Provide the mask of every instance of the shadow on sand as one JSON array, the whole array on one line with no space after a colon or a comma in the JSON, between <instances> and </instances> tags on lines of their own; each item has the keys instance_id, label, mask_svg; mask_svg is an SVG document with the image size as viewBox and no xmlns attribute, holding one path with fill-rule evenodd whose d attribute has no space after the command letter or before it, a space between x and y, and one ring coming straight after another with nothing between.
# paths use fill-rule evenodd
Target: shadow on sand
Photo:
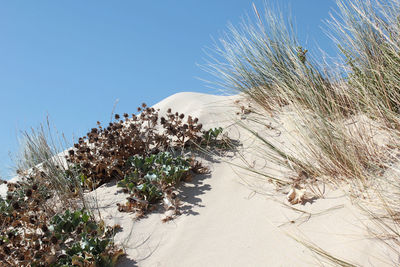
<instances>
[{"instance_id":1,"label":"shadow on sand","mask_svg":"<svg viewBox=\"0 0 400 267\"><path fill-rule=\"evenodd\" d=\"M196 175L191 182L185 183L184 186L179 187L178 192L179 192L179 196L182 202L180 209L181 213L185 215L198 215L200 214L192 209L195 207L205 207L201 204L202 200L199 196L205 194L206 192L211 190L211 186L203 181L210 177L210 174L202 174L200 175Z\"/></svg>"},{"instance_id":2,"label":"shadow on sand","mask_svg":"<svg viewBox=\"0 0 400 267\"><path fill-rule=\"evenodd\" d=\"M120 267L137 267L139 266L137 262L125 256L123 256L123 257L119 259L117 266Z\"/></svg>"}]
</instances>

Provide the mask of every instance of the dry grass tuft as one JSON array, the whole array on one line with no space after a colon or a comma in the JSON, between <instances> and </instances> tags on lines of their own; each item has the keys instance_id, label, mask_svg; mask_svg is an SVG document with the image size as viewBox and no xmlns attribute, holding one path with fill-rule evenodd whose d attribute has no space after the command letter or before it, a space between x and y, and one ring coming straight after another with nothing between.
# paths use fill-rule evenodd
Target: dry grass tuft
<instances>
[{"instance_id":1,"label":"dry grass tuft","mask_svg":"<svg viewBox=\"0 0 400 267\"><path fill-rule=\"evenodd\" d=\"M247 19L238 27L230 26L229 31L219 41L206 69L219 78L219 85L245 94L251 100L255 115L241 125L252 134L263 148L263 156L277 166L285 167L293 173L291 179L279 180L283 184L291 183L297 187L305 187L311 183L327 183L337 185L350 184L352 189L349 195L354 201L365 197L368 201L359 204L394 242L396 253L400 254L399 210L400 204L399 175L393 174L387 178L390 169L399 164L400 60L400 0L337 0L339 13L332 15L328 24L331 28L330 35L340 49L342 62L338 70L334 70L314 57L298 40L291 20L286 18L276 8L266 6L263 18L254 5L255 20ZM279 137L259 133L253 129L270 127L270 120L275 120L279 130L289 142L282 145ZM273 176L273 169L253 170L270 181ZM374 210L367 207L372 203L376 204Z\"/></svg>"}]
</instances>

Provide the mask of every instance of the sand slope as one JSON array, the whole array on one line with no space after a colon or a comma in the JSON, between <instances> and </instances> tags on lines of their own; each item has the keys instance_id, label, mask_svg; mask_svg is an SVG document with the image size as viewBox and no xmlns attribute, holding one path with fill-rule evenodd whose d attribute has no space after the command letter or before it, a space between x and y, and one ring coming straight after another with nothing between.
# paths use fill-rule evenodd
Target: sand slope
<instances>
[{"instance_id":1,"label":"sand slope","mask_svg":"<svg viewBox=\"0 0 400 267\"><path fill-rule=\"evenodd\" d=\"M309 250L291 238L288 234L311 241L336 256L363 266L394 266L393 262L380 260L390 258L389 252L376 240L369 238L364 227L365 217L347 199L341 191L326 188L325 199L318 199L304 205L291 206L305 212L300 212L284 206L287 202L282 192L276 192L273 186L230 164L243 164L237 153L229 152L222 157L207 156L200 160L211 169L211 173L194 177L192 182L181 184L179 196L182 200L182 215L172 221L164 223L160 220L165 216L161 210L150 214L145 218L137 221L132 214L118 212L116 204L125 202L126 195L121 192L114 183L104 185L88 195L88 199L95 200L93 204L100 212L100 217L110 224L120 224L123 230L116 235L116 242L124 246L128 255L119 266L296 266L326 266ZM228 132L229 136L243 144L237 149L246 155L247 159L258 166L268 165L264 158L259 158L252 150L260 147L248 133L235 123L247 118L241 111L240 106L243 101L241 96L218 96L195 93L179 93L165 99L154 106L163 114L168 108L198 118L205 128L220 126ZM282 134L279 141L284 144L286 136ZM266 129L258 129L261 133ZM0 191L5 189L0 186Z\"/></svg>"},{"instance_id":2,"label":"sand slope","mask_svg":"<svg viewBox=\"0 0 400 267\"><path fill-rule=\"evenodd\" d=\"M316 266L325 264L318 261L315 255L303 246L289 237L288 233L315 243L337 257L365 266L392 266L394 262L382 262L381 259L387 259L386 250L381 243L367 237L364 225L365 218L346 198L340 190L327 190L325 197L303 205L293 206L312 214L299 212L283 206L286 202L284 194L275 192L274 187L254 178L239 168L234 168L230 163L241 164L241 160L232 152L221 158L209 157L203 161L212 171L210 175L196 176L192 182L183 184L180 190L183 203L181 216L167 223L160 222L164 215L160 212L156 212L138 221L133 221L133 215L116 212L116 203L124 201L125 196L114 185L105 185L91 194L97 194L103 219L110 223L119 223L124 230L116 235L116 240L125 246L130 260L126 259L120 266L131 266L135 264L139 266ZM175 111L189 115L197 116L206 128L220 126L228 130L230 136L241 141L243 145L240 149L248 149L251 137L242 129L233 124L234 120L239 120L242 115L235 115L240 110L236 102L241 96L217 96L194 93L179 93L167 98L154 106L162 112L171 107ZM254 188L267 194L257 194L250 188Z\"/></svg>"}]
</instances>

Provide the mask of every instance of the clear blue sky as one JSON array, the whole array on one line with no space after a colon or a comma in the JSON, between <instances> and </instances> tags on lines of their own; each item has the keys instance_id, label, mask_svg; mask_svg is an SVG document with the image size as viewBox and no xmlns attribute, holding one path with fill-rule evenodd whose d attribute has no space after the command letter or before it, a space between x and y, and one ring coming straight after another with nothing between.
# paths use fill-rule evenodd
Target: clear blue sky
<instances>
[{"instance_id":1,"label":"clear blue sky","mask_svg":"<svg viewBox=\"0 0 400 267\"><path fill-rule=\"evenodd\" d=\"M213 46L212 37L219 38L229 22L236 26L247 12L252 15L252 1L262 10L264 1L230 0L189 0L185 1L167 0L162 1L136 0L103 1L97 0L73 1L0 1L0 116L1 121L0 142L0 176L8 179L10 162L8 153L17 151L17 136L19 132L39 125L49 115L52 123L72 141L72 136L78 137L94 126L97 120L108 123L115 100L120 99L115 112L133 113L140 103L145 102L151 105L176 92L189 91L217 93L196 77L214 80L195 64L204 62L203 48ZM328 52L333 50L333 46L320 28L334 4L334 0L276 0L281 4L291 6L301 41L310 44L316 43Z\"/></svg>"}]
</instances>

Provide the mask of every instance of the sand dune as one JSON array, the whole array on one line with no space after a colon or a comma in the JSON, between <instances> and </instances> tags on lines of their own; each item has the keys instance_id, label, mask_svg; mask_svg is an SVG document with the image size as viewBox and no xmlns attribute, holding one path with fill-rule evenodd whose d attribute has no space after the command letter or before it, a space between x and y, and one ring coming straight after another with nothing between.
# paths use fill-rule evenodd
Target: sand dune
<instances>
[{"instance_id":1,"label":"sand dune","mask_svg":"<svg viewBox=\"0 0 400 267\"><path fill-rule=\"evenodd\" d=\"M317 266L322 264L313 253L289 236L292 235L313 242L323 249L340 258L366 266L388 266L394 263L380 261L388 258L387 252L380 242L369 238L365 230L365 218L349 201L340 190L326 188L325 198L312 200L304 205L298 204L291 207L305 211L301 213L283 205L288 203L283 192L276 192L273 186L232 165L243 163L236 153L230 152L223 157L207 156L201 161L211 169L211 174L197 176L192 181L181 186L179 195L183 202L182 215L167 223L160 221L165 215L157 211L136 222L133 215L117 212L116 203L123 202L126 196L119 192L114 184L104 185L89 195L97 197L102 217L109 223L119 223L124 230L116 235L116 241L124 245L129 257L122 262L120 266L131 266L135 263L139 266ZM202 121L206 128L220 126L226 129L230 137L241 142L240 151L260 161L255 154L251 154L251 146L257 146L247 132L236 125L235 121L245 119L240 111L241 96L218 96L195 93L179 93L165 99L154 106L162 113L171 108L175 111L198 117Z\"/></svg>"},{"instance_id":2,"label":"sand dune","mask_svg":"<svg viewBox=\"0 0 400 267\"><path fill-rule=\"evenodd\" d=\"M256 166L270 167L268 160L259 156L257 151L260 147L251 135L237 124L253 116L243 111L248 105L241 95L221 96L193 93L179 93L169 97L154 105L163 115L169 107L174 111L199 118L205 128L223 127L228 135L240 144L235 151L230 151L221 156L209 154L199 156L200 161L211 170L210 174L198 175L191 182L183 183L179 189L179 196L182 200L181 215L175 219L166 223L162 223L163 211L156 211L139 220L132 214L118 212L116 203L124 203L127 196L116 187L115 183L106 184L86 195L108 224L120 224L123 230L116 235L116 242L124 246L128 255L118 266L286 266L325 266L316 255L291 237L300 238L313 243L337 257L364 266L393 266L394 258L378 240L371 238L366 231L368 221L358 209L353 206L341 190L325 187L324 198L314 199L303 204L290 205L286 199L287 188L279 191L262 177L257 177L236 165L244 165L239 153ZM283 144L293 137L282 134L277 137L279 142ZM0 194L5 196L6 186L0 185ZM276 175L284 175L284 169L276 171ZM290 119L283 127L290 128ZM257 131L261 134L267 130L261 128Z\"/></svg>"}]
</instances>

